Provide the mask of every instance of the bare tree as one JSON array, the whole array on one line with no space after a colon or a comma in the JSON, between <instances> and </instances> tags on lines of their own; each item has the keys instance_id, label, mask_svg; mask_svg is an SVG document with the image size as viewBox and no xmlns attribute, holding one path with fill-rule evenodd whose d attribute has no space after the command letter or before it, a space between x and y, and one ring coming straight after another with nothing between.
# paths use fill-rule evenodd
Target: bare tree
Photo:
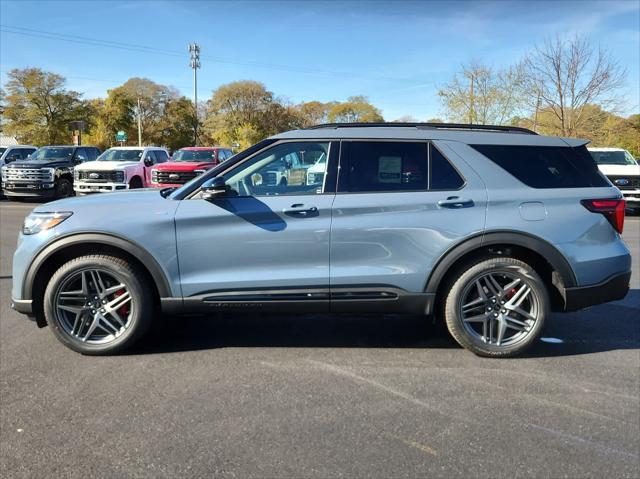
<instances>
[{"instance_id":1,"label":"bare tree","mask_svg":"<svg viewBox=\"0 0 640 479\"><path fill-rule=\"evenodd\" d=\"M552 112L557 131L564 136L574 136L586 120L587 105L597 103L606 108L612 106L617 99L615 95L624 82L626 73L605 49L593 47L585 38L576 37L567 41L558 37L553 40L548 40L541 46L536 47L534 52L524 59L524 68L526 73L527 89L535 99L536 104L534 116L537 128L539 110L548 110Z\"/></svg>"},{"instance_id":2,"label":"bare tree","mask_svg":"<svg viewBox=\"0 0 640 479\"><path fill-rule=\"evenodd\" d=\"M456 74L448 84L439 89L438 93L444 108L445 115L449 120L474 124L496 124L501 125L509 122L520 110L523 104L523 69L519 66L511 67L504 69L497 70L476 61L462 66L462 71Z\"/></svg>"}]
</instances>

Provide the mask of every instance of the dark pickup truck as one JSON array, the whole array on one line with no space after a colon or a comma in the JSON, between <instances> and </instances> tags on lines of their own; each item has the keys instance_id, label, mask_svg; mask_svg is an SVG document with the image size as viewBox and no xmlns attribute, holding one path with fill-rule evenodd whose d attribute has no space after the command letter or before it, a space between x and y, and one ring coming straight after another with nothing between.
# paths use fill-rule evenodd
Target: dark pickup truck
<instances>
[{"instance_id":1,"label":"dark pickup truck","mask_svg":"<svg viewBox=\"0 0 640 479\"><path fill-rule=\"evenodd\" d=\"M76 165L86 161L94 161L99 155L101 150L92 146L46 146L38 149L25 160L15 161L8 165L2 167L2 178L3 192L9 200L36 198L63 198L74 195L73 184L73 170Z\"/></svg>"}]
</instances>

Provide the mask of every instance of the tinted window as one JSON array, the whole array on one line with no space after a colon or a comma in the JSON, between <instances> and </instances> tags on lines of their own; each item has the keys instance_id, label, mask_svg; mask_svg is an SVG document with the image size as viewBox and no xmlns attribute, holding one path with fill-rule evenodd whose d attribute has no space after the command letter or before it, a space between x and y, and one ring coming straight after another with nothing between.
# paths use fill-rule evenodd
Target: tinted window
<instances>
[{"instance_id":1,"label":"tinted window","mask_svg":"<svg viewBox=\"0 0 640 479\"><path fill-rule=\"evenodd\" d=\"M518 146L494 145L470 145L475 149L500 166L526 185L535 188L569 188L592 187L605 187L610 185L600 173L595 162L584 146L576 148L562 147Z\"/></svg>"},{"instance_id":2,"label":"tinted window","mask_svg":"<svg viewBox=\"0 0 640 479\"><path fill-rule=\"evenodd\" d=\"M430 145L430 158L431 162L430 169L430 190L456 190L461 188L465 184L463 179L456 170L435 146Z\"/></svg>"},{"instance_id":3,"label":"tinted window","mask_svg":"<svg viewBox=\"0 0 640 479\"><path fill-rule=\"evenodd\" d=\"M165 162L168 160L168 156L166 152L162 150L155 150L154 152L155 154L156 162L160 163Z\"/></svg>"},{"instance_id":4,"label":"tinted window","mask_svg":"<svg viewBox=\"0 0 640 479\"><path fill-rule=\"evenodd\" d=\"M380 142L376 141L368 142L353 141L344 143L346 147L346 168L340 172L347 178L341 178L341 184L346 191L357 192L399 191L426 190L428 181L427 143L397 142Z\"/></svg>"},{"instance_id":5,"label":"tinted window","mask_svg":"<svg viewBox=\"0 0 640 479\"><path fill-rule=\"evenodd\" d=\"M94 161L99 155L99 150L96 148L85 148L86 153L90 161Z\"/></svg>"},{"instance_id":6,"label":"tinted window","mask_svg":"<svg viewBox=\"0 0 640 479\"><path fill-rule=\"evenodd\" d=\"M610 165L636 165L636 161L628 152L619 150L607 151L595 151L591 150L590 153L592 157L593 157L597 164Z\"/></svg>"},{"instance_id":7,"label":"tinted window","mask_svg":"<svg viewBox=\"0 0 640 479\"><path fill-rule=\"evenodd\" d=\"M154 164L157 162L156 157L153 150L148 150L145 156L145 158L147 158L151 160Z\"/></svg>"}]
</instances>

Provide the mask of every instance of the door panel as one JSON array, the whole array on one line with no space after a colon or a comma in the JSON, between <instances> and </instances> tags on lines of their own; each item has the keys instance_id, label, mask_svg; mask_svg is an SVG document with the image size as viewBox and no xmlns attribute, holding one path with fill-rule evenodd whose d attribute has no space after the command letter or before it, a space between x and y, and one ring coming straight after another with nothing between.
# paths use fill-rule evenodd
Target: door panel
<instances>
[{"instance_id":1,"label":"door panel","mask_svg":"<svg viewBox=\"0 0 640 479\"><path fill-rule=\"evenodd\" d=\"M469 166L458 158L448 158L466 182L462 188L454 190L430 191L425 188L421 191L388 191L364 192L362 184L355 185L361 192L353 193L344 192L348 188L343 179L339 180L339 191L334 202L331 235L331 284L332 292L354 285L386 285L417 293L423 292L427 278L439 257L455 243L468 236L484 229L487 194L484 184ZM396 160L402 156L387 152L381 154L379 159L374 157L370 161L378 161L384 171L369 172L369 176L379 174L384 182L395 177L400 189L400 182L413 182L421 177L421 169L413 165L394 172L404 160ZM347 166L345 158L341 157L341 178ZM350 148L343 142L343 150L347 156Z\"/></svg>"},{"instance_id":2,"label":"door panel","mask_svg":"<svg viewBox=\"0 0 640 479\"><path fill-rule=\"evenodd\" d=\"M238 197L209 201L202 199L182 200L176 215L177 243L183 293L185 297L221 290L304 287L311 286L326 287L329 283L329 233L333 195L316 195L310 196L262 197ZM314 213L304 215L284 210L300 210L304 207L309 210L315 209Z\"/></svg>"},{"instance_id":3,"label":"door panel","mask_svg":"<svg viewBox=\"0 0 640 479\"><path fill-rule=\"evenodd\" d=\"M282 298L284 293L273 290L310 289L323 291L328 311L329 260L331 209L335 194L335 182L331 185L320 177L316 185L308 185L304 177L296 178L290 174L296 165L283 163L283 158L293 150L325 162L330 142L284 142L276 145L254 156L224 174L230 193L226 197L209 200L198 198L182 200L176 214L176 236L183 294L185 298L214 292L246 290L248 297L265 296ZM337 146L331 146L332 168L337 160ZM304 297L288 292L285 296L304 302Z\"/></svg>"}]
</instances>

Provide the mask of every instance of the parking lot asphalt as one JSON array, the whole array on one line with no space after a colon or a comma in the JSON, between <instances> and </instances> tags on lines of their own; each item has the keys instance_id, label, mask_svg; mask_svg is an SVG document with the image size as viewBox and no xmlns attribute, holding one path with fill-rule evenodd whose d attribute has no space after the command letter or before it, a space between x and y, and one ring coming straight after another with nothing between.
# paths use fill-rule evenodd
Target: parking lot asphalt
<instances>
[{"instance_id":1,"label":"parking lot asphalt","mask_svg":"<svg viewBox=\"0 0 640 479\"><path fill-rule=\"evenodd\" d=\"M627 217L624 238L634 254L632 290L625 300L575 313L553 315L540 340L527 357L509 360L480 359L457 346L446 334L429 326L425 318L388 316L217 316L209 318L168 318L159 323L150 336L130 354L110 357L84 357L61 346L46 328L42 330L10 309L11 260L21 219L36 205L0 201L0 476L5 477L282 477L640 477L640 240L640 220Z\"/></svg>"}]
</instances>

